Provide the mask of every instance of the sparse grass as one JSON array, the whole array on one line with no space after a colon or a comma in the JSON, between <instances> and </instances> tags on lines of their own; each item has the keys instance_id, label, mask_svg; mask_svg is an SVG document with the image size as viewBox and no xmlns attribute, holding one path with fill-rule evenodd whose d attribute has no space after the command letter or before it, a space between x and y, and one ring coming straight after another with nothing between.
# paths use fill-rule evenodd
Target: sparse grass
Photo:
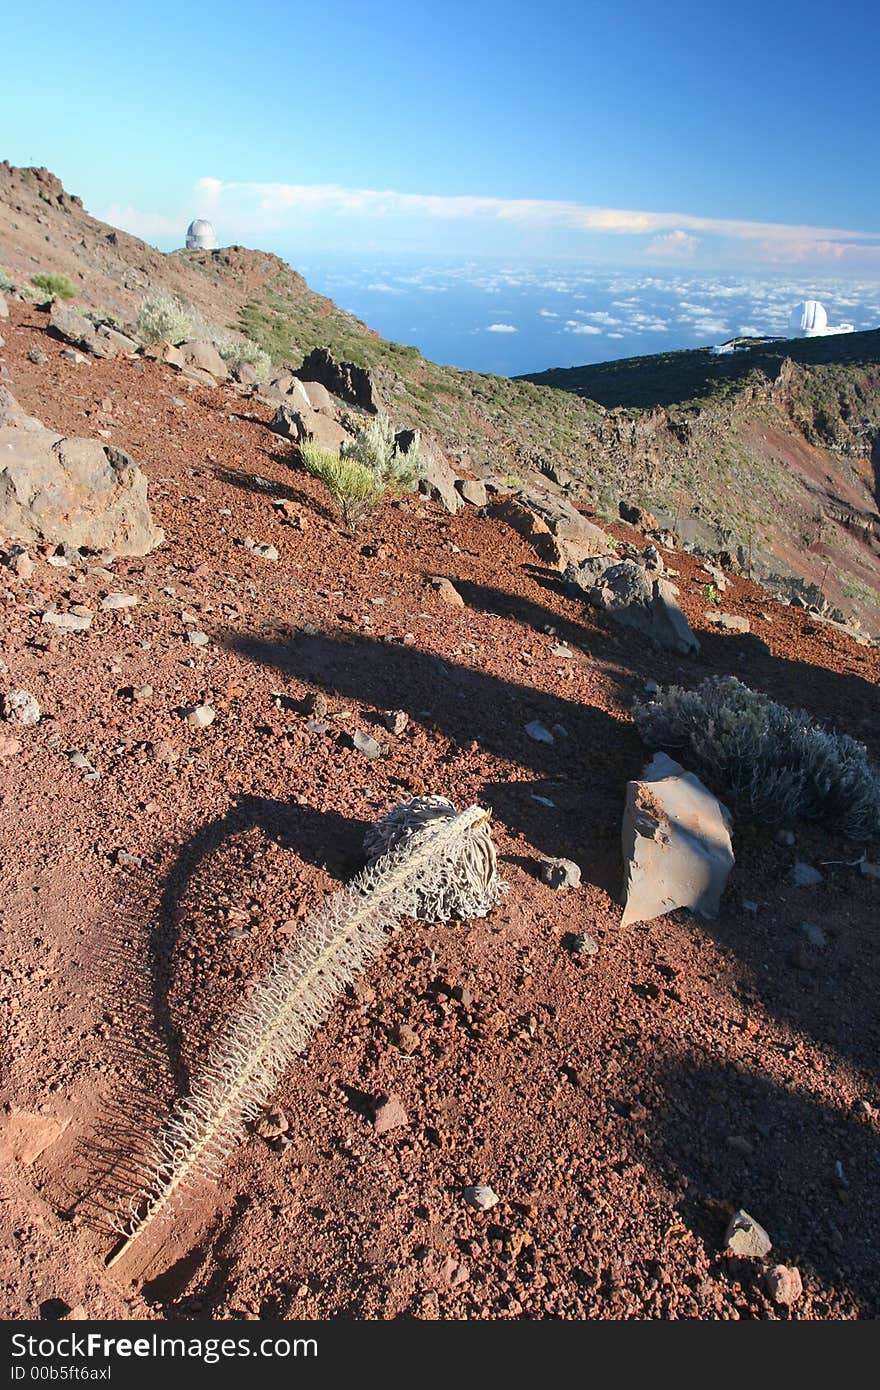
<instances>
[{"instance_id":1,"label":"sparse grass","mask_svg":"<svg viewBox=\"0 0 880 1390\"><path fill-rule=\"evenodd\" d=\"M192 329L192 315L180 302L169 295L158 293L153 293L144 299L138 312L136 324L138 334L146 344L165 340L175 344L185 341Z\"/></svg>"},{"instance_id":2,"label":"sparse grass","mask_svg":"<svg viewBox=\"0 0 880 1390\"><path fill-rule=\"evenodd\" d=\"M301 460L307 471L322 482L340 506L345 524L354 531L382 501L386 489L372 470L356 459L340 457L305 440L300 446Z\"/></svg>"},{"instance_id":3,"label":"sparse grass","mask_svg":"<svg viewBox=\"0 0 880 1390\"><path fill-rule=\"evenodd\" d=\"M0 292L8 292L14 288L14 283L4 269L0 268Z\"/></svg>"},{"instance_id":4,"label":"sparse grass","mask_svg":"<svg viewBox=\"0 0 880 1390\"><path fill-rule=\"evenodd\" d=\"M775 827L797 818L813 821L858 841L880 834L880 773L868 760L865 746L845 734L828 732L804 711L788 708L750 689L733 676L709 678L691 692L672 686L648 702L637 704L633 714L641 737L650 748L680 753L688 769L694 772L746 819Z\"/></svg>"},{"instance_id":5,"label":"sparse grass","mask_svg":"<svg viewBox=\"0 0 880 1390\"><path fill-rule=\"evenodd\" d=\"M41 272L31 277L32 284L38 289L55 298L66 300L74 298L78 295L79 291L67 275L61 273Z\"/></svg>"}]
</instances>

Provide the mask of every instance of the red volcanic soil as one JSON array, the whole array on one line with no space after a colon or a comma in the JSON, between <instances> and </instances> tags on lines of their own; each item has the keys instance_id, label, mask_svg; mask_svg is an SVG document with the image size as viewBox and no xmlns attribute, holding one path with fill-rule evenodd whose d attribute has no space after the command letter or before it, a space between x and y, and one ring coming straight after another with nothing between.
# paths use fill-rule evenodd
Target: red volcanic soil
<instances>
[{"instance_id":1,"label":"red volcanic soil","mask_svg":"<svg viewBox=\"0 0 880 1390\"><path fill-rule=\"evenodd\" d=\"M776 827L735 826L736 864L717 923L684 914L620 928L620 823L625 785L647 759L628 711L646 681L691 683L724 671L805 708L880 749L876 683L880 653L733 578L723 608L750 617L754 636L706 631L706 578L694 557L666 552L704 651L693 660L660 653L569 599L516 534L469 508L454 518L412 497L384 509L355 538L343 532L326 494L233 389L195 386L154 362L65 362L37 312L11 304L2 377L24 407L56 430L111 438L142 464L166 543L146 559L55 569L39 554L29 581L3 570L4 687L31 690L44 711L39 725L13 731L21 747L0 762L4 1073L0 1093L0 1311L14 1319L81 1309L90 1318L858 1318L880 1313L880 1186L877 1182L878 882L859 873L860 848L797 824L794 845L776 843ZM363 829L402 799L427 791L490 806L508 897L484 920L433 926L407 921L276 1089L283 1137L245 1136L221 1176L108 1271L113 1203L138 1185L137 1156L236 1002L314 907L361 866ZM737 1260L723 1252L726 1222L742 1206L768 1230L774 1247L767 1261ZM799 1269L804 1293L790 1310L771 1302L761 1276L775 1262ZM538 881L540 855L568 855L584 872L581 888L556 893ZM95 611L87 634L57 632L39 622L49 602ZM372 1109L383 1094L399 1098L409 1124L377 1134ZM500 1198L489 1212L470 1210L462 1189L487 1182ZM328 697L327 733L308 728L305 702L317 691ZM822 867L818 888L795 888L788 873L797 858ZM350 742L359 727L386 744L385 756L369 762ZM456 583L466 607L450 608L427 582L440 574ZM210 728L192 728L178 711L206 702L217 712ZM564 725L552 746L530 742L525 724ZM136 608L106 612L100 598L116 590L138 596ZM408 726L395 736L380 723L384 710L405 710ZM278 548L275 564L242 545L246 536ZM822 927L825 949L807 947L801 922ZM590 959L569 949L583 931L600 947ZM206 632L209 645L188 645L187 629ZM35 343L49 356L44 366L26 360ZM97 778L69 759L83 753Z\"/></svg>"}]
</instances>

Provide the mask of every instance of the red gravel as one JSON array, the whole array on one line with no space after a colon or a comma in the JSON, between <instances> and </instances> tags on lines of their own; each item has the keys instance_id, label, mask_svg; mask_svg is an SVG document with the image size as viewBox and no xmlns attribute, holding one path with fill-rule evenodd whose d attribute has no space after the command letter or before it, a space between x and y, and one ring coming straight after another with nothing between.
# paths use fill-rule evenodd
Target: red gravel
<instances>
[{"instance_id":1,"label":"red gravel","mask_svg":"<svg viewBox=\"0 0 880 1390\"><path fill-rule=\"evenodd\" d=\"M107 432L143 465L166 544L143 561L116 561L110 577L38 564L29 582L4 573L4 655L13 685L33 691L45 715L0 767L0 834L6 1106L69 1123L29 1165L0 1145L0 1312L18 1319L57 1299L94 1317L854 1318L880 1313L878 1264L876 884L851 865L861 850L800 826L794 848L777 845L770 830L735 829L736 866L718 923L681 914L620 929L620 817L625 784L646 760L628 711L645 680L692 682L724 670L836 723L880 751L876 682L880 654L734 580L722 606L748 616L759 638L705 631L705 577L692 557L670 552L688 615L705 644L699 660L665 656L583 610L512 532L468 509L455 519L413 498L388 508L356 539L343 533L324 493L230 389L194 387L156 363L68 364L42 330L46 316L13 304L4 332L9 385L25 408L65 433ZM132 1183L131 1162L246 985L326 894L359 867L362 829L399 800L425 790L490 805L510 896L484 921L435 927L407 923L277 1090L290 1142L247 1137L217 1184L108 1272L108 1205ZM770 1231L773 1262L798 1266L805 1292L790 1314L761 1292L761 1267L722 1255L725 1223L742 1206ZM89 634L50 633L38 620L48 600L96 608ZM583 887L556 894L536 876L541 853L572 857L583 869ZM380 1095L398 1098L410 1124L377 1135L371 1108ZM829 865L819 889L794 889L786 874L796 857ZM310 733L302 709L315 690L329 698L331 733ZM466 1206L462 1187L488 1182L501 1200L485 1214ZM387 756L369 763L349 742L358 726L387 744ZM522 731L532 718L568 730L552 747L531 743ZM190 728L175 711L207 701L218 713L208 730ZM431 575L449 576L467 601L455 610L428 587ZM601 951L584 964L566 948L571 936L589 930ZM807 917L827 933L827 949L809 954L797 929ZM99 597L115 589L139 595L136 609L104 613ZM278 564L255 557L240 542L249 535L279 549ZM213 639L205 649L186 645L184 611ZM405 709L409 726L393 736L380 723L383 710ZM286 522L271 503L284 497L301 510L303 530ZM81 750L101 775L91 782L64 755ZM549 653L563 639L576 650L570 662ZM43 367L26 361L34 342L49 355Z\"/></svg>"}]
</instances>

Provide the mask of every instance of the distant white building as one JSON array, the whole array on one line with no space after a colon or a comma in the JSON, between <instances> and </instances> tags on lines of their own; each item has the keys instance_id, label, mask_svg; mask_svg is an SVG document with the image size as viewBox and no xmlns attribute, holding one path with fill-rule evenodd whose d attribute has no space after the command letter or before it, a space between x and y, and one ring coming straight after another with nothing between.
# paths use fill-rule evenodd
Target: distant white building
<instances>
[{"instance_id":1,"label":"distant white building","mask_svg":"<svg viewBox=\"0 0 880 1390\"><path fill-rule=\"evenodd\" d=\"M829 325L827 312L823 304L816 300L805 300L796 305L790 315L788 333L784 335L742 336L730 340L711 349L714 355L724 355L743 351L772 342L792 338L809 338L850 333L856 331L853 324L845 323L835 326Z\"/></svg>"},{"instance_id":2,"label":"distant white building","mask_svg":"<svg viewBox=\"0 0 880 1390\"><path fill-rule=\"evenodd\" d=\"M806 337L828 336L854 332L854 324L844 323L837 326L829 326L827 312L823 304L816 300L806 300L795 306L791 313L789 321L789 332L791 337Z\"/></svg>"},{"instance_id":3,"label":"distant white building","mask_svg":"<svg viewBox=\"0 0 880 1390\"><path fill-rule=\"evenodd\" d=\"M203 219L196 219L189 225L186 236L186 249L209 250L217 249L218 242L215 230L211 223Z\"/></svg>"}]
</instances>

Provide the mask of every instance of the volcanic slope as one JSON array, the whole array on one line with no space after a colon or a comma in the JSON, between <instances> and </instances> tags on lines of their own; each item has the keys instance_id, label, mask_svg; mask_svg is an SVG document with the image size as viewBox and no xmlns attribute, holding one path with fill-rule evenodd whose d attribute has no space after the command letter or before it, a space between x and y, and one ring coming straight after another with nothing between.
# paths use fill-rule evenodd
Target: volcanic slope
<instances>
[{"instance_id":1,"label":"volcanic slope","mask_svg":"<svg viewBox=\"0 0 880 1390\"><path fill-rule=\"evenodd\" d=\"M468 507L455 517L414 496L388 507L355 537L344 532L325 492L267 425L269 406L246 411L233 387L197 384L150 360L73 361L46 331L47 315L11 299L2 352L5 380L24 408L61 433L99 433L141 462L165 544L143 559L58 564L37 550L31 577L2 573L5 683L34 692L44 715L31 729L3 728L0 807L4 1069L0 1090L0 1310L8 1317L166 1318L861 1318L880 1313L880 1192L876 1183L878 1015L877 888L858 863L862 849L805 826L734 827L737 862L717 922L673 915L620 928L620 820L625 785L646 760L628 711L647 681L687 683L727 671L848 731L880 753L876 689L880 652L732 577L724 605L762 635L715 632L705 618L705 579L694 556L665 550L703 651L688 660L654 650L569 597L514 531ZM217 1182L108 1271L113 1201L135 1182L131 1159L182 1090L229 1011L316 906L361 866L364 828L401 800L424 791L489 806L509 896L483 920L436 927L406 922L279 1085L272 1112L238 1147ZM723 1254L725 1224L741 1206L769 1230L774 1261L800 1270L804 1293L789 1312L766 1294L763 1264ZM538 879L539 855L566 855L582 867L582 887L557 894ZM50 609L88 608L92 629L74 634L40 622ZM383 1095L397 1097L406 1122L381 1135L372 1120ZM464 1186L490 1183L499 1204L477 1213L463 1201ZM819 886L796 888L789 874L797 859L822 866ZM446 605L429 581L441 574L457 585L465 606ZM352 742L361 728L386 747L371 761ZM556 731L554 744L532 742L524 730L533 719ZM207 703L217 717L196 729L180 712ZM274 563L242 544L248 536L276 547ZM103 609L109 591L136 597L135 607ZM571 950L585 931L599 948L592 957ZM825 935L821 950L803 936L807 919Z\"/></svg>"}]
</instances>

